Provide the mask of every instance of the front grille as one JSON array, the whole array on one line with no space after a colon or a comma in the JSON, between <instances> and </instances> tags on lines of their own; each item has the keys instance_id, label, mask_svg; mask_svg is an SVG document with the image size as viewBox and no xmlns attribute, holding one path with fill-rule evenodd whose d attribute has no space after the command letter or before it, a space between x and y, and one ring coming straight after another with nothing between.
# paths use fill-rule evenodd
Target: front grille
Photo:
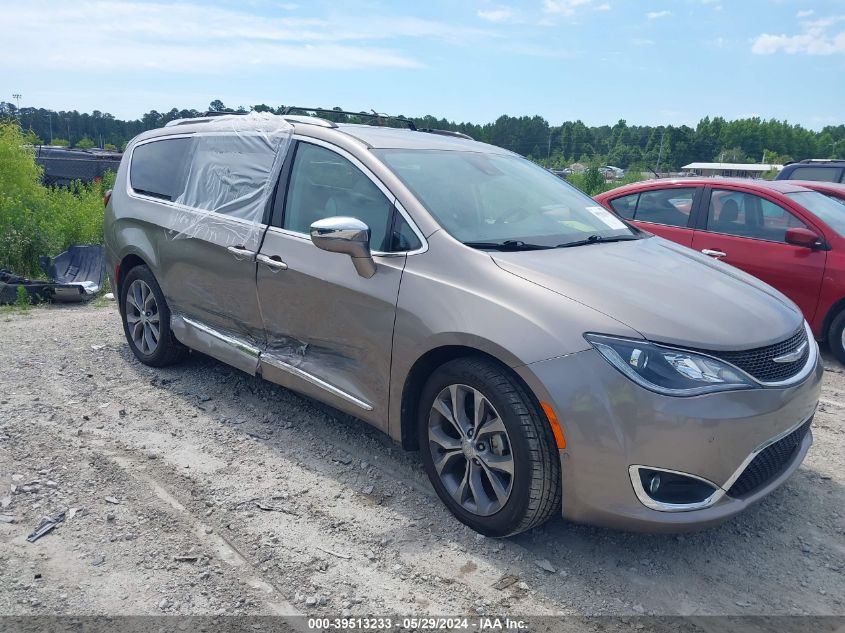
<instances>
[{"instance_id":1,"label":"front grille","mask_svg":"<svg viewBox=\"0 0 845 633\"><path fill-rule=\"evenodd\" d=\"M809 356L812 343L808 339L806 331L803 327L788 339L770 346L762 347L744 351L707 352L711 355L721 359L741 369L756 379L762 382L775 382L788 379L798 374L805 364ZM796 361L785 363L775 363L773 359L795 351L804 343L808 343L803 353Z\"/></svg>"},{"instance_id":2,"label":"front grille","mask_svg":"<svg viewBox=\"0 0 845 633\"><path fill-rule=\"evenodd\" d=\"M728 491L729 496L741 498L754 492L782 473L791 462L794 456L811 425L812 418L788 435L767 447L752 460Z\"/></svg>"}]
</instances>

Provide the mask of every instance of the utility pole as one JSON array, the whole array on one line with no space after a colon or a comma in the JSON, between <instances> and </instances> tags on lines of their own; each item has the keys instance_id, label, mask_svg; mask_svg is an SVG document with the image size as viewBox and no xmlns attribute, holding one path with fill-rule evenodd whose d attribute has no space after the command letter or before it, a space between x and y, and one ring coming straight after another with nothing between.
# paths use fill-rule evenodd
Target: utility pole
<instances>
[{"instance_id":1,"label":"utility pole","mask_svg":"<svg viewBox=\"0 0 845 633\"><path fill-rule=\"evenodd\" d=\"M547 161L550 157L550 151L552 135L551 129L549 133L548 143L547 156Z\"/></svg>"},{"instance_id":2,"label":"utility pole","mask_svg":"<svg viewBox=\"0 0 845 633\"><path fill-rule=\"evenodd\" d=\"M52 111L48 111L49 130L50 138L50 143L48 144L52 145L53 141L53 137L52 118Z\"/></svg>"}]
</instances>

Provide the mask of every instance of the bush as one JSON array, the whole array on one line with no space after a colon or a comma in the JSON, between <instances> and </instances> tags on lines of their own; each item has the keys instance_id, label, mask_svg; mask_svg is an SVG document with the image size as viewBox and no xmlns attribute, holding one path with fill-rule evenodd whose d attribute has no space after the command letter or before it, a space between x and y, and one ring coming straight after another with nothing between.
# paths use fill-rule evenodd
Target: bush
<instances>
[{"instance_id":1,"label":"bush","mask_svg":"<svg viewBox=\"0 0 845 633\"><path fill-rule=\"evenodd\" d=\"M68 189L46 187L41 184L42 169L35 162L31 136L23 132L16 121L0 121L0 266L21 275L32 277L43 276L37 263L40 255L54 256L74 244L102 243L103 225L103 192L114 183L112 174L104 182L87 184L78 182Z\"/></svg>"},{"instance_id":2,"label":"bush","mask_svg":"<svg viewBox=\"0 0 845 633\"><path fill-rule=\"evenodd\" d=\"M629 170L623 179L614 181L606 182L597 169L593 167L584 172L578 173L574 173L566 177L568 182L588 195L593 196L623 185L637 182L643 179L642 175L639 171Z\"/></svg>"}]
</instances>

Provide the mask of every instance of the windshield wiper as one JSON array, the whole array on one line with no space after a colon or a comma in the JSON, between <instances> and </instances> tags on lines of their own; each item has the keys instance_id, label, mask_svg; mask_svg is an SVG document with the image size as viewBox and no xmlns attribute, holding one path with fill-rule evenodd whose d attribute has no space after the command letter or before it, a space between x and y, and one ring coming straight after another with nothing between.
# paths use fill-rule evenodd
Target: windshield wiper
<instances>
[{"instance_id":1,"label":"windshield wiper","mask_svg":"<svg viewBox=\"0 0 845 633\"><path fill-rule=\"evenodd\" d=\"M473 248L484 249L492 249L506 251L514 251L537 250L550 249L555 247L544 245L528 243L519 240L507 240L500 242L493 242L475 241L463 242L464 244Z\"/></svg>"},{"instance_id":2,"label":"windshield wiper","mask_svg":"<svg viewBox=\"0 0 845 633\"><path fill-rule=\"evenodd\" d=\"M594 234L584 239L560 244L554 248L564 248L580 246L599 243L603 243L638 240L640 237L628 235L608 237L604 237Z\"/></svg>"}]
</instances>

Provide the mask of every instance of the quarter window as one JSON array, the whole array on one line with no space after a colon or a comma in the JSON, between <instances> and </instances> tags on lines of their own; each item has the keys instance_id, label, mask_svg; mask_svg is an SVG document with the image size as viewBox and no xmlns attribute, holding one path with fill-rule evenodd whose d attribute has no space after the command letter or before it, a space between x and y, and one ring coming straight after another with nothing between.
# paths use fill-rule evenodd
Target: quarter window
<instances>
[{"instance_id":1,"label":"quarter window","mask_svg":"<svg viewBox=\"0 0 845 633\"><path fill-rule=\"evenodd\" d=\"M778 204L753 194L723 190L713 190L708 211L707 230L720 233L777 242L785 242L785 231L790 228L808 228L806 224Z\"/></svg>"},{"instance_id":2,"label":"quarter window","mask_svg":"<svg viewBox=\"0 0 845 633\"><path fill-rule=\"evenodd\" d=\"M632 195L623 196L610 201L611 206L620 216L630 220L634 219L634 217L636 210L639 194L630 194Z\"/></svg>"},{"instance_id":3,"label":"quarter window","mask_svg":"<svg viewBox=\"0 0 845 633\"><path fill-rule=\"evenodd\" d=\"M175 201L184 191L191 138L175 138L146 143L138 146L133 150L130 172L130 185L135 192L169 201Z\"/></svg>"},{"instance_id":4,"label":"quarter window","mask_svg":"<svg viewBox=\"0 0 845 633\"><path fill-rule=\"evenodd\" d=\"M284 214L283 228L300 233L309 233L311 224L322 219L335 216L355 217L368 225L370 229L370 248L375 251L391 251L393 243L393 204L367 176L347 159L332 151L316 145L302 142L298 146L291 173ZM413 233L408 226L407 232Z\"/></svg>"}]
</instances>

